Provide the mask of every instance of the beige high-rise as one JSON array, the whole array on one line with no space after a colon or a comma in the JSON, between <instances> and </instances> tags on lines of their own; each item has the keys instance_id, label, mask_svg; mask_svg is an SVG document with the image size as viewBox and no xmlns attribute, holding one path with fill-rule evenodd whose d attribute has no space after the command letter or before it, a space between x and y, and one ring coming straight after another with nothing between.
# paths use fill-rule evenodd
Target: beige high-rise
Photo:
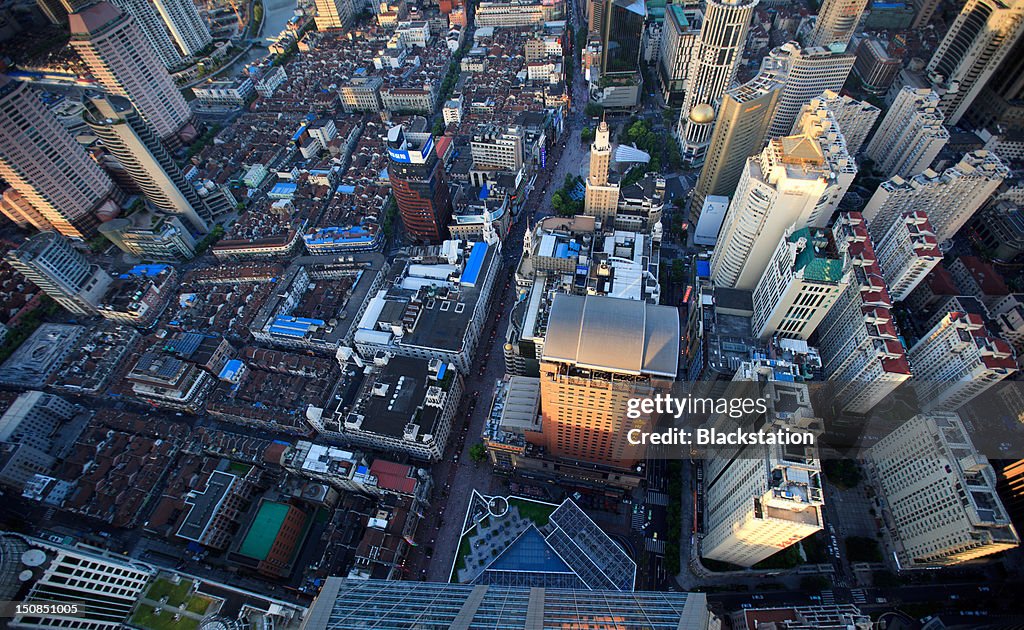
<instances>
[{"instance_id":1,"label":"beige high-rise","mask_svg":"<svg viewBox=\"0 0 1024 630\"><path fill-rule=\"evenodd\" d=\"M595 135L595 139L591 146L589 172L586 184L584 214L597 217L604 221L614 217L617 211L619 196L619 182L610 180L610 167L612 151L610 141L610 133L607 123L602 121L599 125Z\"/></svg>"},{"instance_id":2,"label":"beige high-rise","mask_svg":"<svg viewBox=\"0 0 1024 630\"><path fill-rule=\"evenodd\" d=\"M866 156L874 161L875 170L887 177L898 176L906 178L919 174L929 167L949 139L949 133L943 125L946 121L939 107L939 97L934 91L926 89L915 89L906 85L898 94L873 136L865 151Z\"/></svg>"},{"instance_id":3,"label":"beige high-rise","mask_svg":"<svg viewBox=\"0 0 1024 630\"><path fill-rule=\"evenodd\" d=\"M809 39L808 46L832 47L845 49L855 31L861 16L867 4L867 0L825 0L821 7L813 30Z\"/></svg>"}]
</instances>

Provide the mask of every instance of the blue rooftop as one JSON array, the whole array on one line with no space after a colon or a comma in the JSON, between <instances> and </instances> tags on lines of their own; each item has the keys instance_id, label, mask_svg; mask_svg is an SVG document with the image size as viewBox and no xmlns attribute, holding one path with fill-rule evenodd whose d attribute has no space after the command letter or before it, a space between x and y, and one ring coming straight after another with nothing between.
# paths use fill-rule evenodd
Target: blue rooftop
<instances>
[{"instance_id":1,"label":"blue rooftop","mask_svg":"<svg viewBox=\"0 0 1024 630\"><path fill-rule=\"evenodd\" d=\"M464 270L460 278L460 282L465 285L472 286L477 282L482 266L487 254L488 246L486 242L476 242L473 246Z\"/></svg>"},{"instance_id":2,"label":"blue rooftop","mask_svg":"<svg viewBox=\"0 0 1024 630\"><path fill-rule=\"evenodd\" d=\"M270 196L293 196L297 188L297 184L286 182L279 182L271 189Z\"/></svg>"},{"instance_id":3,"label":"blue rooftop","mask_svg":"<svg viewBox=\"0 0 1024 630\"><path fill-rule=\"evenodd\" d=\"M531 526L498 557L489 565L488 570L502 570L526 572L561 573L572 573L572 569L557 555L535 526Z\"/></svg>"},{"instance_id":4,"label":"blue rooftop","mask_svg":"<svg viewBox=\"0 0 1024 630\"><path fill-rule=\"evenodd\" d=\"M170 267L168 265L160 264L142 264L133 266L127 273L118 276L123 279L132 276L141 276L146 277L159 275L159 274Z\"/></svg>"},{"instance_id":5,"label":"blue rooftop","mask_svg":"<svg viewBox=\"0 0 1024 630\"><path fill-rule=\"evenodd\" d=\"M703 260L697 260L696 265L697 277L705 278L710 277L710 262Z\"/></svg>"},{"instance_id":6,"label":"blue rooftop","mask_svg":"<svg viewBox=\"0 0 1024 630\"><path fill-rule=\"evenodd\" d=\"M220 372L218 377L221 379L231 379L239 372L243 365L242 361L236 359L232 359L226 363L224 367Z\"/></svg>"}]
</instances>

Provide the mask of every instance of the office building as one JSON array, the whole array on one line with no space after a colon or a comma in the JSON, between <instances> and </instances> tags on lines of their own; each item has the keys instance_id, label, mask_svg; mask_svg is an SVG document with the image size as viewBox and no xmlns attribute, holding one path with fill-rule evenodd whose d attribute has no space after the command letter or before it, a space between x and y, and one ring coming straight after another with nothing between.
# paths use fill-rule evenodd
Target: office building
<instances>
[{"instance_id":1,"label":"office building","mask_svg":"<svg viewBox=\"0 0 1024 630\"><path fill-rule=\"evenodd\" d=\"M416 119L409 131L399 124L389 129L386 142L389 159L388 173L402 222L410 237L419 242L438 244L447 237L447 226L451 219L452 205L443 165L434 151L433 137L425 129L426 119Z\"/></svg>"},{"instance_id":2,"label":"office building","mask_svg":"<svg viewBox=\"0 0 1024 630\"><path fill-rule=\"evenodd\" d=\"M866 91L876 94L882 94L886 93L897 77L902 69L902 59L889 54L886 43L875 38L867 37L858 45L853 71L860 80L863 87Z\"/></svg>"},{"instance_id":3,"label":"office building","mask_svg":"<svg viewBox=\"0 0 1024 630\"><path fill-rule=\"evenodd\" d=\"M52 452L61 433L69 432L68 425L79 410L76 406L59 396L38 391L27 391L18 396L0 418L0 442L24 444L43 452Z\"/></svg>"},{"instance_id":4,"label":"office building","mask_svg":"<svg viewBox=\"0 0 1024 630\"><path fill-rule=\"evenodd\" d=\"M602 62L602 76L612 78L618 75L633 76L639 71L641 43L645 21L647 16L645 2L638 0L609 0L606 14L603 21L604 31L602 42L603 53Z\"/></svg>"},{"instance_id":5,"label":"office building","mask_svg":"<svg viewBox=\"0 0 1024 630\"><path fill-rule=\"evenodd\" d=\"M212 220L212 214L194 186L186 181L177 164L151 126L146 123L126 98L115 96L90 98L86 103L85 121L110 153L117 159L150 204L159 210L183 219L196 234L208 232L208 221Z\"/></svg>"},{"instance_id":6,"label":"office building","mask_svg":"<svg viewBox=\"0 0 1024 630\"><path fill-rule=\"evenodd\" d=\"M972 104L1024 32L1024 0L967 0L958 16L950 26L927 66L928 79L942 100L940 106L949 125L956 125Z\"/></svg>"},{"instance_id":7,"label":"office building","mask_svg":"<svg viewBox=\"0 0 1024 630\"><path fill-rule=\"evenodd\" d=\"M157 9L156 4L147 0L112 0L112 4L131 17L165 68L171 69L183 65L183 57L181 52L176 46Z\"/></svg>"},{"instance_id":8,"label":"office building","mask_svg":"<svg viewBox=\"0 0 1024 630\"><path fill-rule=\"evenodd\" d=\"M766 59L759 74L752 80L727 92L723 98L704 164L693 191L691 202L691 217L695 222L701 219L705 202L709 196L729 197L735 193L748 158L761 150L779 98L785 85L785 75L769 69L770 65Z\"/></svg>"},{"instance_id":9,"label":"office building","mask_svg":"<svg viewBox=\"0 0 1024 630\"><path fill-rule=\"evenodd\" d=\"M957 414L932 412L918 415L903 423L869 449L867 463L882 508L881 512L893 544L898 564L904 569L954 565L1019 546L1019 538L996 491L996 475L986 457L976 450L961 419Z\"/></svg>"},{"instance_id":10,"label":"office building","mask_svg":"<svg viewBox=\"0 0 1024 630\"><path fill-rule=\"evenodd\" d=\"M814 27L809 37L808 45L812 47L832 48L840 51L845 50L856 30L862 14L867 4L867 0L824 0L820 7Z\"/></svg>"},{"instance_id":11,"label":"office building","mask_svg":"<svg viewBox=\"0 0 1024 630\"><path fill-rule=\"evenodd\" d=\"M854 161L849 155L834 119L827 109L805 114L802 134L772 139L758 157L748 158L728 210L719 239L711 259L711 279L719 286L751 290L758 283L785 231L790 227L823 226L827 223L852 182L856 172Z\"/></svg>"},{"instance_id":12,"label":"office building","mask_svg":"<svg viewBox=\"0 0 1024 630\"><path fill-rule=\"evenodd\" d=\"M149 220L138 224L129 219L117 219L103 223L97 231L123 251L144 260L165 261L169 262L189 260L194 257L196 242L193 236L177 216L161 216L159 217L145 217Z\"/></svg>"},{"instance_id":13,"label":"office building","mask_svg":"<svg viewBox=\"0 0 1024 630\"><path fill-rule=\"evenodd\" d=\"M636 300L622 300L604 296L556 294L552 300L540 365L540 404L541 430L527 438L552 457L570 459L618 469L633 468L639 455L624 438L628 429L651 427L650 415L633 420L626 418L626 406L629 399L667 392L677 374L680 333L678 311L673 307L659 306Z\"/></svg>"},{"instance_id":14,"label":"office building","mask_svg":"<svg viewBox=\"0 0 1024 630\"><path fill-rule=\"evenodd\" d=\"M832 90L826 90L821 96L813 100L802 108L801 115L809 111L813 111L825 107L832 113L845 140L848 154L852 156L856 155L862 147L881 112L879 108L867 102L856 100L847 95L841 95ZM796 125L800 123L799 116Z\"/></svg>"},{"instance_id":15,"label":"office building","mask_svg":"<svg viewBox=\"0 0 1024 630\"><path fill-rule=\"evenodd\" d=\"M346 27L355 13L355 8L352 0L316 0L316 12L315 23L318 31L323 31L331 29L341 29Z\"/></svg>"},{"instance_id":16,"label":"office building","mask_svg":"<svg viewBox=\"0 0 1024 630\"><path fill-rule=\"evenodd\" d=\"M696 47L685 97L676 130L676 137L680 143L684 162L692 166L702 164L709 144L721 99L734 80L742 54L750 21L758 0L709 0L705 6L699 41Z\"/></svg>"},{"instance_id":17,"label":"office building","mask_svg":"<svg viewBox=\"0 0 1024 630\"><path fill-rule=\"evenodd\" d=\"M873 238L882 239L895 222L908 212L923 210L927 213L935 235L940 245L952 238L997 189L1010 172L993 153L982 150L965 154L960 162L939 174L929 169L906 180L900 177L895 177L881 184L868 202L863 212Z\"/></svg>"},{"instance_id":18,"label":"office building","mask_svg":"<svg viewBox=\"0 0 1024 630\"><path fill-rule=\"evenodd\" d=\"M113 206L109 199L114 192L114 184L44 105L39 94L24 84L0 74L0 176L13 188L14 193L4 192L5 206L10 203L26 221L37 227L50 226L65 236L73 238L87 238L92 235L98 222L96 212L105 206Z\"/></svg>"},{"instance_id":19,"label":"office building","mask_svg":"<svg viewBox=\"0 0 1024 630\"><path fill-rule=\"evenodd\" d=\"M69 240L54 232L42 232L32 237L17 249L8 252L5 260L67 310L80 315L94 314L99 303L111 281L111 277L96 265L92 265L82 254L73 248Z\"/></svg>"},{"instance_id":20,"label":"office building","mask_svg":"<svg viewBox=\"0 0 1024 630\"><path fill-rule=\"evenodd\" d=\"M614 217L617 210L620 190L617 174L610 174L610 168L612 152L610 142L610 131L606 122L602 121L596 130L595 139L591 145L589 173L586 182L584 205L584 213L598 218L604 221Z\"/></svg>"},{"instance_id":21,"label":"office building","mask_svg":"<svg viewBox=\"0 0 1024 630\"><path fill-rule=\"evenodd\" d=\"M977 313L954 311L947 314L907 352L912 366L918 399L925 410L955 411L989 388L1017 371L1015 354L1009 343L988 330L983 316Z\"/></svg>"},{"instance_id":22,"label":"office building","mask_svg":"<svg viewBox=\"0 0 1024 630\"><path fill-rule=\"evenodd\" d=\"M708 611L705 593L631 592L592 590L579 591L543 588L512 587L406 581L348 579L328 578L307 615L303 630L329 630L338 626L359 627L374 624L396 627L415 627L426 624L449 628L499 626L504 628L561 627L603 627L608 626L641 627L657 630L674 630L681 627L696 630L710 630L718 626L718 621Z\"/></svg>"},{"instance_id":23,"label":"office building","mask_svg":"<svg viewBox=\"0 0 1024 630\"><path fill-rule=\"evenodd\" d=\"M41 603L79 603L79 613L65 615L21 613L13 616L11 628L87 628L93 630L117 629L125 627L144 591L157 572L155 567L123 556L93 548L73 548L12 533L2 533L5 550L14 551L12 557L4 559L5 564L10 563L23 580L14 580L16 594L11 597L24 604Z\"/></svg>"},{"instance_id":24,"label":"office building","mask_svg":"<svg viewBox=\"0 0 1024 630\"><path fill-rule=\"evenodd\" d=\"M911 4L915 10L915 14L914 19L911 25L911 29L916 29L925 28L933 15L935 10L940 5L940 0L911 0Z\"/></svg>"},{"instance_id":25,"label":"office building","mask_svg":"<svg viewBox=\"0 0 1024 630\"><path fill-rule=\"evenodd\" d=\"M771 608L747 608L736 612L731 616L732 626L735 630L756 630L761 629L782 630L872 630L874 623L869 615L863 614L854 604L822 604L818 605Z\"/></svg>"},{"instance_id":26,"label":"office building","mask_svg":"<svg viewBox=\"0 0 1024 630\"><path fill-rule=\"evenodd\" d=\"M830 382L833 409L864 415L912 375L892 310L893 304L875 254L874 248L862 215L853 212L841 214L833 227L833 238L837 245L851 260L851 281L840 294L818 327L818 344L824 377Z\"/></svg>"},{"instance_id":27,"label":"office building","mask_svg":"<svg viewBox=\"0 0 1024 630\"><path fill-rule=\"evenodd\" d=\"M827 90L838 91L846 81L855 60L854 55L834 52L825 48L800 48L796 42L790 42L772 50L769 55L775 65L785 66L785 84L776 106L768 133L769 138L781 137L790 133L802 107L812 99L817 97Z\"/></svg>"},{"instance_id":28,"label":"office building","mask_svg":"<svg viewBox=\"0 0 1024 630\"><path fill-rule=\"evenodd\" d=\"M150 124L162 140L173 147L180 143L174 136L191 137L196 133L191 124L193 113L165 68L132 19L106 1L87 6L69 16L71 35L70 45L80 57L96 80L108 94L127 98L146 122Z\"/></svg>"},{"instance_id":29,"label":"office building","mask_svg":"<svg viewBox=\"0 0 1024 630\"><path fill-rule=\"evenodd\" d=\"M196 56L203 51L213 43L213 38L207 25L200 16L196 4L191 0L154 0L154 4L167 28L184 57L189 58Z\"/></svg>"},{"instance_id":30,"label":"office building","mask_svg":"<svg viewBox=\"0 0 1024 630\"><path fill-rule=\"evenodd\" d=\"M706 496L705 534L701 542L702 557L745 567L750 567L822 529L824 500L816 446L748 445L705 459ZM763 417L750 420L765 431L806 432L799 425L820 427L813 410L806 384L794 382L791 367L783 361L756 359L741 364L733 379L733 392L756 390L767 399L768 409ZM717 430L734 430L738 421L719 415L710 422Z\"/></svg>"},{"instance_id":31,"label":"office building","mask_svg":"<svg viewBox=\"0 0 1024 630\"><path fill-rule=\"evenodd\" d=\"M525 132L523 128L516 125L506 127L494 125L489 125L471 136L470 147L474 169L507 171L516 173L523 167L524 161Z\"/></svg>"},{"instance_id":32,"label":"office building","mask_svg":"<svg viewBox=\"0 0 1024 630\"><path fill-rule=\"evenodd\" d=\"M826 230L804 228L794 231L791 227L784 235L752 293L754 312L752 327L754 335L764 339L772 336L807 340L851 281L850 259L847 253L838 249L832 234Z\"/></svg>"},{"instance_id":33,"label":"office building","mask_svg":"<svg viewBox=\"0 0 1024 630\"><path fill-rule=\"evenodd\" d=\"M689 72L693 55L699 40L700 26L703 16L699 9L676 4L670 4L665 7L665 15L658 70L663 99L667 103L674 105L681 104L688 84Z\"/></svg>"},{"instance_id":34,"label":"office building","mask_svg":"<svg viewBox=\"0 0 1024 630\"><path fill-rule=\"evenodd\" d=\"M937 240L925 211L915 211L905 214L902 221L896 221L890 229L878 242L877 249L878 262L893 301L903 302L909 295L942 259Z\"/></svg>"},{"instance_id":35,"label":"office building","mask_svg":"<svg viewBox=\"0 0 1024 630\"><path fill-rule=\"evenodd\" d=\"M40 231L53 230L55 229L43 215L35 208L14 188L7 188L0 197L0 211L9 219L21 228L26 229L32 227Z\"/></svg>"},{"instance_id":36,"label":"office building","mask_svg":"<svg viewBox=\"0 0 1024 630\"><path fill-rule=\"evenodd\" d=\"M864 154L874 162L875 171L887 177L898 176L908 178L922 172L930 166L949 139L949 133L943 125L947 122L939 108L939 97L933 90L917 89L906 86L897 95L867 147Z\"/></svg>"}]
</instances>

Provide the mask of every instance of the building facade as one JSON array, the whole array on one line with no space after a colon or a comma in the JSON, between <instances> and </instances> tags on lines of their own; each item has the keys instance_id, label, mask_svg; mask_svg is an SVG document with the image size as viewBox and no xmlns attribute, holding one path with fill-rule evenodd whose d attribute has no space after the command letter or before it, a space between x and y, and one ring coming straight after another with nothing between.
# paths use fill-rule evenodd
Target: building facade
<instances>
[{"instance_id":1,"label":"building facade","mask_svg":"<svg viewBox=\"0 0 1024 630\"><path fill-rule=\"evenodd\" d=\"M809 46L828 48L833 47L841 50L845 50L857 28L862 14L867 4L867 0L825 0L820 7L814 27L809 37Z\"/></svg>"},{"instance_id":2,"label":"building facade","mask_svg":"<svg viewBox=\"0 0 1024 630\"><path fill-rule=\"evenodd\" d=\"M874 161L876 171L888 177L897 176L908 178L921 173L930 166L949 139L949 133L943 125L947 122L938 106L940 99L934 91L925 89L916 89L906 86L899 93L880 124L865 152L866 156Z\"/></svg>"},{"instance_id":3,"label":"building facade","mask_svg":"<svg viewBox=\"0 0 1024 630\"><path fill-rule=\"evenodd\" d=\"M904 221L896 221L890 229L879 241L877 249L878 262L893 300L900 302L904 301L942 259L937 240L926 213L922 211L916 211L904 215Z\"/></svg>"},{"instance_id":4,"label":"building facade","mask_svg":"<svg viewBox=\"0 0 1024 630\"><path fill-rule=\"evenodd\" d=\"M83 315L95 314L98 305L111 281L111 277L96 265L91 264L81 253L74 249L67 239L54 232L43 232L34 236L15 250L8 252L6 259L9 264L38 286L50 297L70 312Z\"/></svg>"},{"instance_id":5,"label":"building facade","mask_svg":"<svg viewBox=\"0 0 1024 630\"><path fill-rule=\"evenodd\" d=\"M406 230L413 239L424 243L437 244L445 239L452 212L452 203L443 167L433 148L433 140L429 133L405 130L402 126L395 126L388 131L387 146L389 158L389 176L401 219Z\"/></svg>"}]
</instances>

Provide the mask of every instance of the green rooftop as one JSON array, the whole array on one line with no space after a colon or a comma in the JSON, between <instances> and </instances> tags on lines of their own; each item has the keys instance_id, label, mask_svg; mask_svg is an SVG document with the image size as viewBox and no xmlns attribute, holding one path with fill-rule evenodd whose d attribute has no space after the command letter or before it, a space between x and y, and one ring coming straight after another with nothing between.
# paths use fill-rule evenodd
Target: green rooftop
<instances>
[{"instance_id":1,"label":"green rooftop","mask_svg":"<svg viewBox=\"0 0 1024 630\"><path fill-rule=\"evenodd\" d=\"M675 4L667 5L664 10L670 10L672 13L677 23L684 28L689 26L689 23L682 6Z\"/></svg>"},{"instance_id":2,"label":"green rooftop","mask_svg":"<svg viewBox=\"0 0 1024 630\"><path fill-rule=\"evenodd\" d=\"M265 560L281 528L289 510L289 506L284 503L264 501L261 505L255 518L239 550L241 555L261 561Z\"/></svg>"},{"instance_id":3,"label":"green rooftop","mask_svg":"<svg viewBox=\"0 0 1024 630\"><path fill-rule=\"evenodd\" d=\"M814 242L819 239L806 227L792 233L789 238L789 243L796 243L802 238L806 239L807 246L797 255L794 265L794 271L798 272L802 270L805 279L820 282L837 282L843 277L844 265L842 260L827 257L823 252L816 251Z\"/></svg>"}]
</instances>

